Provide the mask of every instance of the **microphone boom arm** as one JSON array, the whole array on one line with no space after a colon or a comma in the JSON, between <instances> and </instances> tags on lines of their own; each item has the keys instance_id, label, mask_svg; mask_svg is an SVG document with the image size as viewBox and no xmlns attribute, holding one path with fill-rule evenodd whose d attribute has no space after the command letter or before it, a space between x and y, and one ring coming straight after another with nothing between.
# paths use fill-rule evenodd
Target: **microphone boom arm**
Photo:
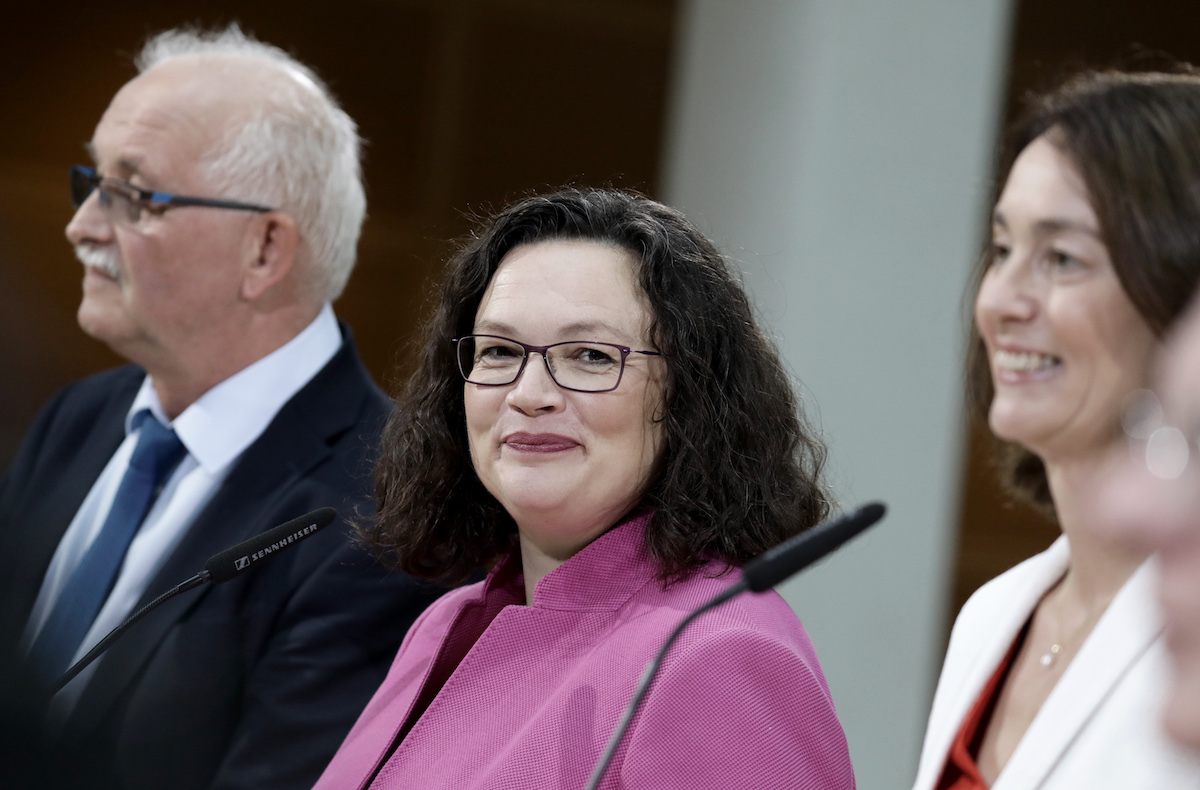
<instances>
[{"instance_id":1,"label":"microphone boom arm","mask_svg":"<svg viewBox=\"0 0 1200 790\"><path fill-rule=\"evenodd\" d=\"M205 584L221 584L255 568L259 562L282 550L289 548L332 523L338 515L333 508L324 507L262 532L211 557L202 571L165 592L132 614L110 632L56 681L50 690L50 696L54 695L104 652L126 629L144 617L151 611L175 596Z\"/></svg>"},{"instance_id":2,"label":"microphone boom arm","mask_svg":"<svg viewBox=\"0 0 1200 790\"><path fill-rule=\"evenodd\" d=\"M584 790L596 790L612 757L636 713L652 682L664 657L679 635L699 616L724 603L748 589L748 584L743 578L692 612L681 621L670 634L662 647L649 663L629 704L620 722L614 731L603 753L597 762Z\"/></svg>"},{"instance_id":3,"label":"microphone boom arm","mask_svg":"<svg viewBox=\"0 0 1200 790\"><path fill-rule=\"evenodd\" d=\"M211 575L206 569L168 590L129 616L119 625L111 631L86 654L62 675L51 688L50 696L54 695L72 680L106 650L110 644L128 628L141 619L152 610L168 600L182 593L211 582Z\"/></svg>"},{"instance_id":4,"label":"microphone boom arm","mask_svg":"<svg viewBox=\"0 0 1200 790\"><path fill-rule=\"evenodd\" d=\"M649 663L626 710L594 768L584 790L596 790L618 746L636 713L670 647L687 626L700 616L747 590L757 593L764 592L806 567L828 555L883 517L887 507L875 501L841 517L826 521L774 547L745 565L740 580L690 613L673 630L662 647Z\"/></svg>"}]
</instances>

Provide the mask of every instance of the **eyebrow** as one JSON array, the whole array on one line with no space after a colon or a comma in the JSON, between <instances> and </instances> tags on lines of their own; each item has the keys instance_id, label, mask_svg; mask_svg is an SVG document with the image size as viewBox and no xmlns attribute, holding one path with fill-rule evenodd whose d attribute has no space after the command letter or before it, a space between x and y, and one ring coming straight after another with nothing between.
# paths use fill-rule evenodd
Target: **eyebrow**
<instances>
[{"instance_id":1,"label":"eyebrow","mask_svg":"<svg viewBox=\"0 0 1200 790\"><path fill-rule=\"evenodd\" d=\"M573 339L588 339L581 336L591 333L606 333L627 339L625 333L612 325L602 321L579 321L560 327L556 332L563 336L577 336ZM518 334L518 330L513 326L507 323L492 321L481 321L475 325L475 333L490 333L503 334L510 336Z\"/></svg>"},{"instance_id":2,"label":"eyebrow","mask_svg":"<svg viewBox=\"0 0 1200 790\"><path fill-rule=\"evenodd\" d=\"M118 160L116 164L119 172L128 177L140 174L139 171L141 160L127 157L123 157ZM86 151L94 163L98 166L100 162L93 142L89 141L83 144Z\"/></svg>"},{"instance_id":3,"label":"eyebrow","mask_svg":"<svg viewBox=\"0 0 1200 790\"><path fill-rule=\"evenodd\" d=\"M1034 225L1035 235L1042 236L1052 235L1063 232L1076 232L1090 236L1103 243L1101 235L1098 229L1082 223L1064 219L1039 220ZM992 224L1007 229L1008 225L1002 213L998 211L993 211Z\"/></svg>"}]
</instances>

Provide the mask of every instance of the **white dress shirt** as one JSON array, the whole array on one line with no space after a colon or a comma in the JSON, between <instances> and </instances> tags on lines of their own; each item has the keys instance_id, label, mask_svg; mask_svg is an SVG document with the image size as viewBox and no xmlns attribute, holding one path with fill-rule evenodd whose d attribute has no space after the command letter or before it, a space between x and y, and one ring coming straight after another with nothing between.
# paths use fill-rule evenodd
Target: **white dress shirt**
<instances>
[{"instance_id":1,"label":"white dress shirt","mask_svg":"<svg viewBox=\"0 0 1200 790\"><path fill-rule=\"evenodd\" d=\"M330 361L343 343L331 305L326 304L310 325L288 343L210 389L172 421L167 419L150 376L146 376L126 416L126 437L91 488L61 540L46 573L22 639L22 649L28 652L68 581L103 526L140 434L131 430L132 417L146 408L163 424L173 428L187 452L152 505L128 549L113 588L73 658L76 662L132 612L156 573L224 479L240 455L264 432L280 409ZM75 703L100 660L96 661L62 690L54 700L50 721L61 722Z\"/></svg>"}]
</instances>

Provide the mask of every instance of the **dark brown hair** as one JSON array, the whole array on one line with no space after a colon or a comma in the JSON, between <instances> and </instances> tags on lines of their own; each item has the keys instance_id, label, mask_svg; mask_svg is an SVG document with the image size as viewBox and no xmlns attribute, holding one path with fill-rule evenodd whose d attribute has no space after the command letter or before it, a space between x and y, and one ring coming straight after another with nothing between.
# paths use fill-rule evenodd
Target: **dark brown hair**
<instances>
[{"instance_id":1,"label":"dark brown hair","mask_svg":"<svg viewBox=\"0 0 1200 790\"><path fill-rule=\"evenodd\" d=\"M366 535L385 559L414 576L457 582L514 547L516 524L477 478L469 457L462 386L450 338L472 332L475 314L492 276L507 253L521 245L557 239L593 240L628 250L638 258L636 277L651 309L650 341L665 359L664 444L655 472L638 506L652 512L644 537L667 582L715 558L738 565L820 521L828 513L829 497L820 476L826 450L807 425L775 348L756 326L744 290L719 251L678 211L624 190L571 190L521 200L495 215L450 261L433 316L423 330L418 371L405 384L396 412L387 425L375 477L379 516Z\"/></svg>"},{"instance_id":2,"label":"dark brown hair","mask_svg":"<svg viewBox=\"0 0 1200 790\"><path fill-rule=\"evenodd\" d=\"M1200 278L1200 75L1181 69L1179 73L1090 71L1076 75L1054 91L1032 98L1024 116L1013 126L999 172L998 191L1002 189L1017 157L1032 141L1043 136L1069 158L1082 177L1113 267L1127 297L1154 332L1161 336L1181 313ZM1041 458L1022 447L999 440L998 460L1004 481L1015 494L1052 515L1053 503ZM986 352L977 329L973 329L969 360L969 386L974 407L986 418L994 393ZM991 258L984 253L972 284L976 295Z\"/></svg>"}]
</instances>

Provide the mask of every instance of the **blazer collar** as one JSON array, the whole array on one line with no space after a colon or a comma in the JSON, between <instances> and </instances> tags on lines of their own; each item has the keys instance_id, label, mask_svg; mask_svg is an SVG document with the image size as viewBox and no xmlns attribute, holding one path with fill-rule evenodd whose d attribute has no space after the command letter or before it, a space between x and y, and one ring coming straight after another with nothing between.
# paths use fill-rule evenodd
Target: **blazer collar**
<instances>
[{"instance_id":1,"label":"blazer collar","mask_svg":"<svg viewBox=\"0 0 1200 790\"><path fill-rule=\"evenodd\" d=\"M1049 548L1013 569L1009 578L1001 578L1008 588L996 591L1002 610L988 612L989 618L984 625L988 630L965 678L960 702L963 706L962 715L965 716L1029 619L1037 605L1049 590L1060 581L1067 570L1070 558L1069 545L1065 536L1060 536ZM957 723L950 737L957 735Z\"/></svg>"},{"instance_id":2,"label":"blazer collar","mask_svg":"<svg viewBox=\"0 0 1200 790\"><path fill-rule=\"evenodd\" d=\"M630 517L597 538L560 566L540 580L536 586L532 606L537 609L580 611L610 611L619 609L634 593L655 578L658 567L645 545L645 530L651 515L644 512ZM515 552L506 561L519 563L519 554Z\"/></svg>"},{"instance_id":3,"label":"blazer collar","mask_svg":"<svg viewBox=\"0 0 1200 790\"><path fill-rule=\"evenodd\" d=\"M620 608L635 592L657 577L658 565L645 546L645 531L650 519L650 513L640 512L630 516L597 538L560 566L540 580L536 586L532 608L565 611L612 611ZM479 592L472 600L480 601L503 599L510 603L521 603L525 598L519 548L502 558L489 574Z\"/></svg>"},{"instance_id":4,"label":"blazer collar","mask_svg":"<svg viewBox=\"0 0 1200 790\"><path fill-rule=\"evenodd\" d=\"M1134 572L1114 598L1046 700L995 783L993 790L1012 790L1039 787L1108 696L1107 692L1116 686L1162 634L1163 624L1155 603L1157 567L1153 560L1147 560Z\"/></svg>"},{"instance_id":5,"label":"blazer collar","mask_svg":"<svg viewBox=\"0 0 1200 790\"><path fill-rule=\"evenodd\" d=\"M940 679L926 742L922 750L921 771L914 788L933 788L943 769L945 758L966 717L1041 598L1065 573L1069 560L1069 548L1065 537L1060 537L1048 549L1028 559L991 581L972 596L960 614L951 637L946 667ZM966 653L959 669L956 656Z\"/></svg>"}]
</instances>

